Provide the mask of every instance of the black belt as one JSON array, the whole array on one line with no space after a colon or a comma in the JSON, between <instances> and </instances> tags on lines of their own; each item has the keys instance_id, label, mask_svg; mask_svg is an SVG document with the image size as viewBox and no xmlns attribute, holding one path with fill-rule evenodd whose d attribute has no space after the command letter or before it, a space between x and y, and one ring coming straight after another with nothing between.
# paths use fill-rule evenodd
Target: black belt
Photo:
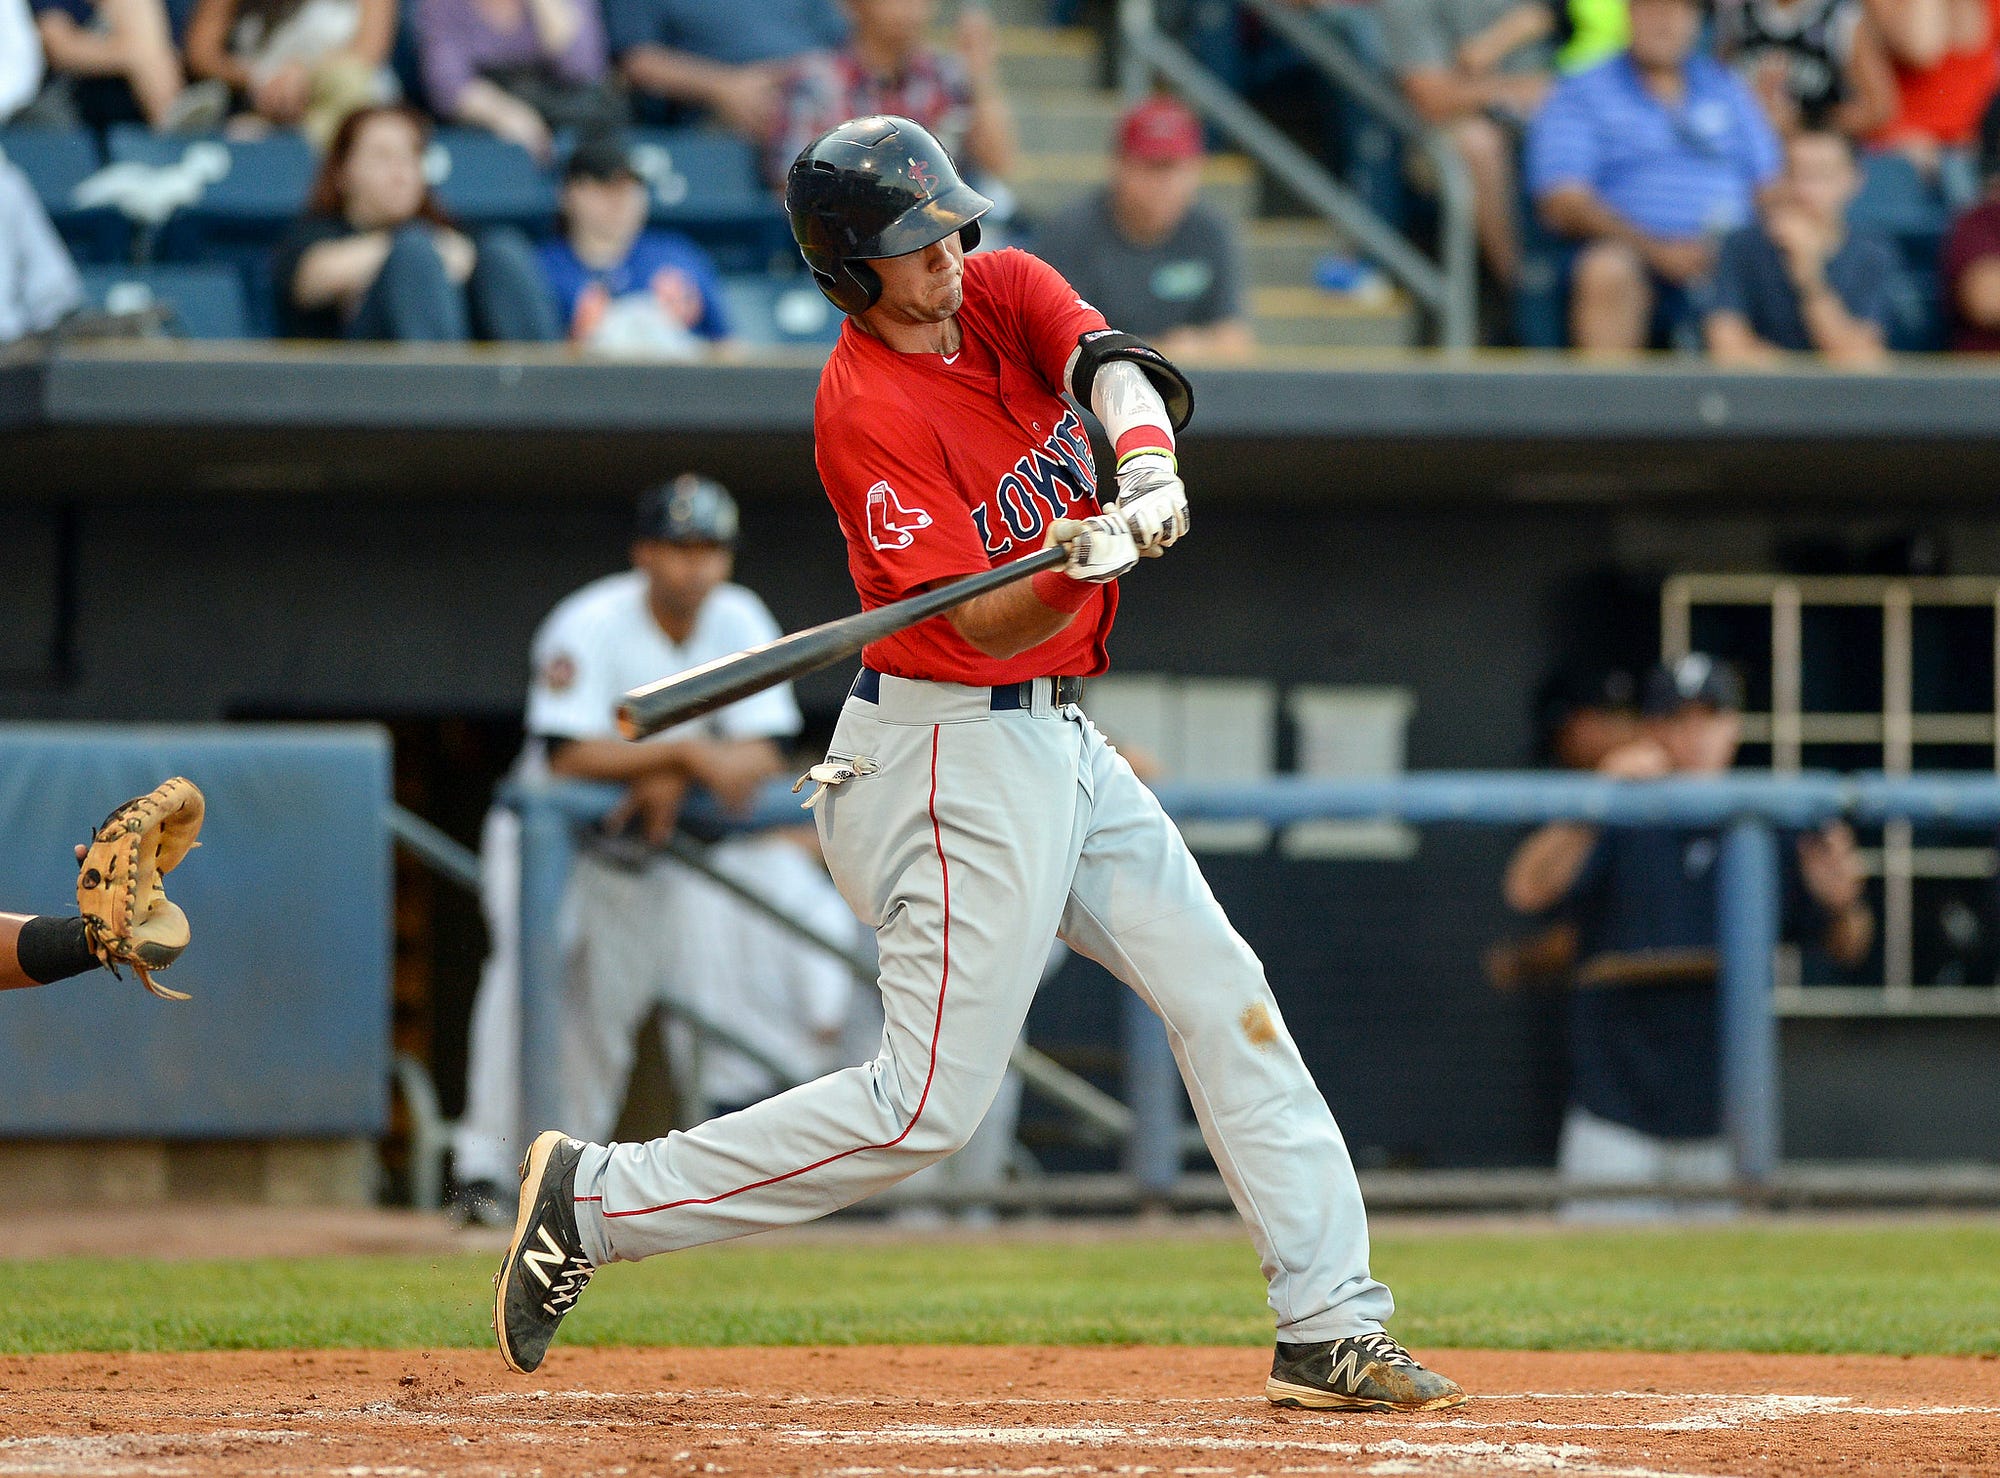
<instances>
[{"instance_id":1,"label":"black belt","mask_svg":"<svg viewBox=\"0 0 2000 1478\"><path fill-rule=\"evenodd\" d=\"M990 689L990 708L994 711L1027 710L1033 707L1034 680L1013 684L997 686ZM1085 680L1079 676L1052 677L1055 705L1081 704ZM881 674L864 666L860 671L850 691L851 695L867 702L880 704Z\"/></svg>"}]
</instances>

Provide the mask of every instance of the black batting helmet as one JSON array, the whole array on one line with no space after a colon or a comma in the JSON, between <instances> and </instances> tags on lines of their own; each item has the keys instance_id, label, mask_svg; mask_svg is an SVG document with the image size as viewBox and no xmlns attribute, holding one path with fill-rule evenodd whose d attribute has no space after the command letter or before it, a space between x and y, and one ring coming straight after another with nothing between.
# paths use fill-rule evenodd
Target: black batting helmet
<instances>
[{"instance_id":1,"label":"black batting helmet","mask_svg":"<svg viewBox=\"0 0 2000 1478\"><path fill-rule=\"evenodd\" d=\"M737 505L728 491L718 481L693 473L686 473L640 494L635 512L634 538L679 543L715 544L733 548L736 543L739 519Z\"/></svg>"},{"instance_id":2,"label":"black batting helmet","mask_svg":"<svg viewBox=\"0 0 2000 1478\"><path fill-rule=\"evenodd\" d=\"M963 183L943 146L927 129L907 118L885 115L850 120L822 135L801 152L788 171L785 202L794 237L821 291L842 312L856 315L874 304L882 293L880 279L866 261L903 255L930 246L956 231L968 251L979 242L978 219L993 203Z\"/></svg>"}]
</instances>

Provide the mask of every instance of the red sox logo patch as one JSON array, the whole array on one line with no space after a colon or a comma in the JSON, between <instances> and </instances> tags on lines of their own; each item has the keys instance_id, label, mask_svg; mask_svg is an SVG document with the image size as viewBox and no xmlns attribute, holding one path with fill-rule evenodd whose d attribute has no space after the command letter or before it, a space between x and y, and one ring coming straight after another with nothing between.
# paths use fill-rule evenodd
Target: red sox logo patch
<instances>
[{"instance_id":1,"label":"red sox logo patch","mask_svg":"<svg viewBox=\"0 0 2000 1478\"><path fill-rule=\"evenodd\" d=\"M876 482L867 492L867 515L870 541L875 549L886 551L907 549L914 541L915 533L932 525L932 516L924 509L905 506L896 492L885 480Z\"/></svg>"}]
</instances>

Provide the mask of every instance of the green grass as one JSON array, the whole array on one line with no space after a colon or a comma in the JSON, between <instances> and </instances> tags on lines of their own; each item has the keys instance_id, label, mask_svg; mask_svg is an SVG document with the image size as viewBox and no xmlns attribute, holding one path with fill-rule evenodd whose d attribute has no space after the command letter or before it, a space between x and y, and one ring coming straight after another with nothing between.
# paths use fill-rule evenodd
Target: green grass
<instances>
[{"instance_id":1,"label":"green grass","mask_svg":"<svg viewBox=\"0 0 2000 1478\"><path fill-rule=\"evenodd\" d=\"M1413 1344L1508 1348L1983 1353L2000 1350L2000 1225L1920 1224L1839 1228L1772 1226L1602 1233L1477 1233L1382 1237L1374 1268L1398 1293L1397 1333ZM1242 1238L732 1245L606 1268L563 1330L566 1344L1138 1343L1262 1345L1270 1336L1255 1259ZM0 1307L0 1352L153 1349L476 1346L486 1343L491 1258L450 1256L166 1263L76 1259L0 1264L9 1296Z\"/></svg>"}]
</instances>

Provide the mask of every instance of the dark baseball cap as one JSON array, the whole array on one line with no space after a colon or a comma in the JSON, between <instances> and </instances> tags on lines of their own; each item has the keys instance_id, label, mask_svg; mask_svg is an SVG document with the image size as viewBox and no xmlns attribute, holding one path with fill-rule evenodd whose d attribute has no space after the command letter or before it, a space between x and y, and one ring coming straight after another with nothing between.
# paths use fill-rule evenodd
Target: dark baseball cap
<instances>
[{"instance_id":1,"label":"dark baseball cap","mask_svg":"<svg viewBox=\"0 0 2000 1478\"><path fill-rule=\"evenodd\" d=\"M720 483L699 474L686 473L641 494L635 507L634 538L679 543L714 544L734 548L740 519L734 498Z\"/></svg>"},{"instance_id":2,"label":"dark baseball cap","mask_svg":"<svg viewBox=\"0 0 2000 1478\"><path fill-rule=\"evenodd\" d=\"M1655 667L1647 676L1643 698L1643 712L1650 717L1667 717L1692 704L1705 703L1720 711L1740 711L1743 705L1743 685L1736 668L1705 653L1691 652L1671 663Z\"/></svg>"},{"instance_id":3,"label":"dark baseball cap","mask_svg":"<svg viewBox=\"0 0 2000 1478\"><path fill-rule=\"evenodd\" d=\"M565 182L581 179L603 182L640 178L624 138L616 133L598 133L580 140L567 159L563 173Z\"/></svg>"}]
</instances>

